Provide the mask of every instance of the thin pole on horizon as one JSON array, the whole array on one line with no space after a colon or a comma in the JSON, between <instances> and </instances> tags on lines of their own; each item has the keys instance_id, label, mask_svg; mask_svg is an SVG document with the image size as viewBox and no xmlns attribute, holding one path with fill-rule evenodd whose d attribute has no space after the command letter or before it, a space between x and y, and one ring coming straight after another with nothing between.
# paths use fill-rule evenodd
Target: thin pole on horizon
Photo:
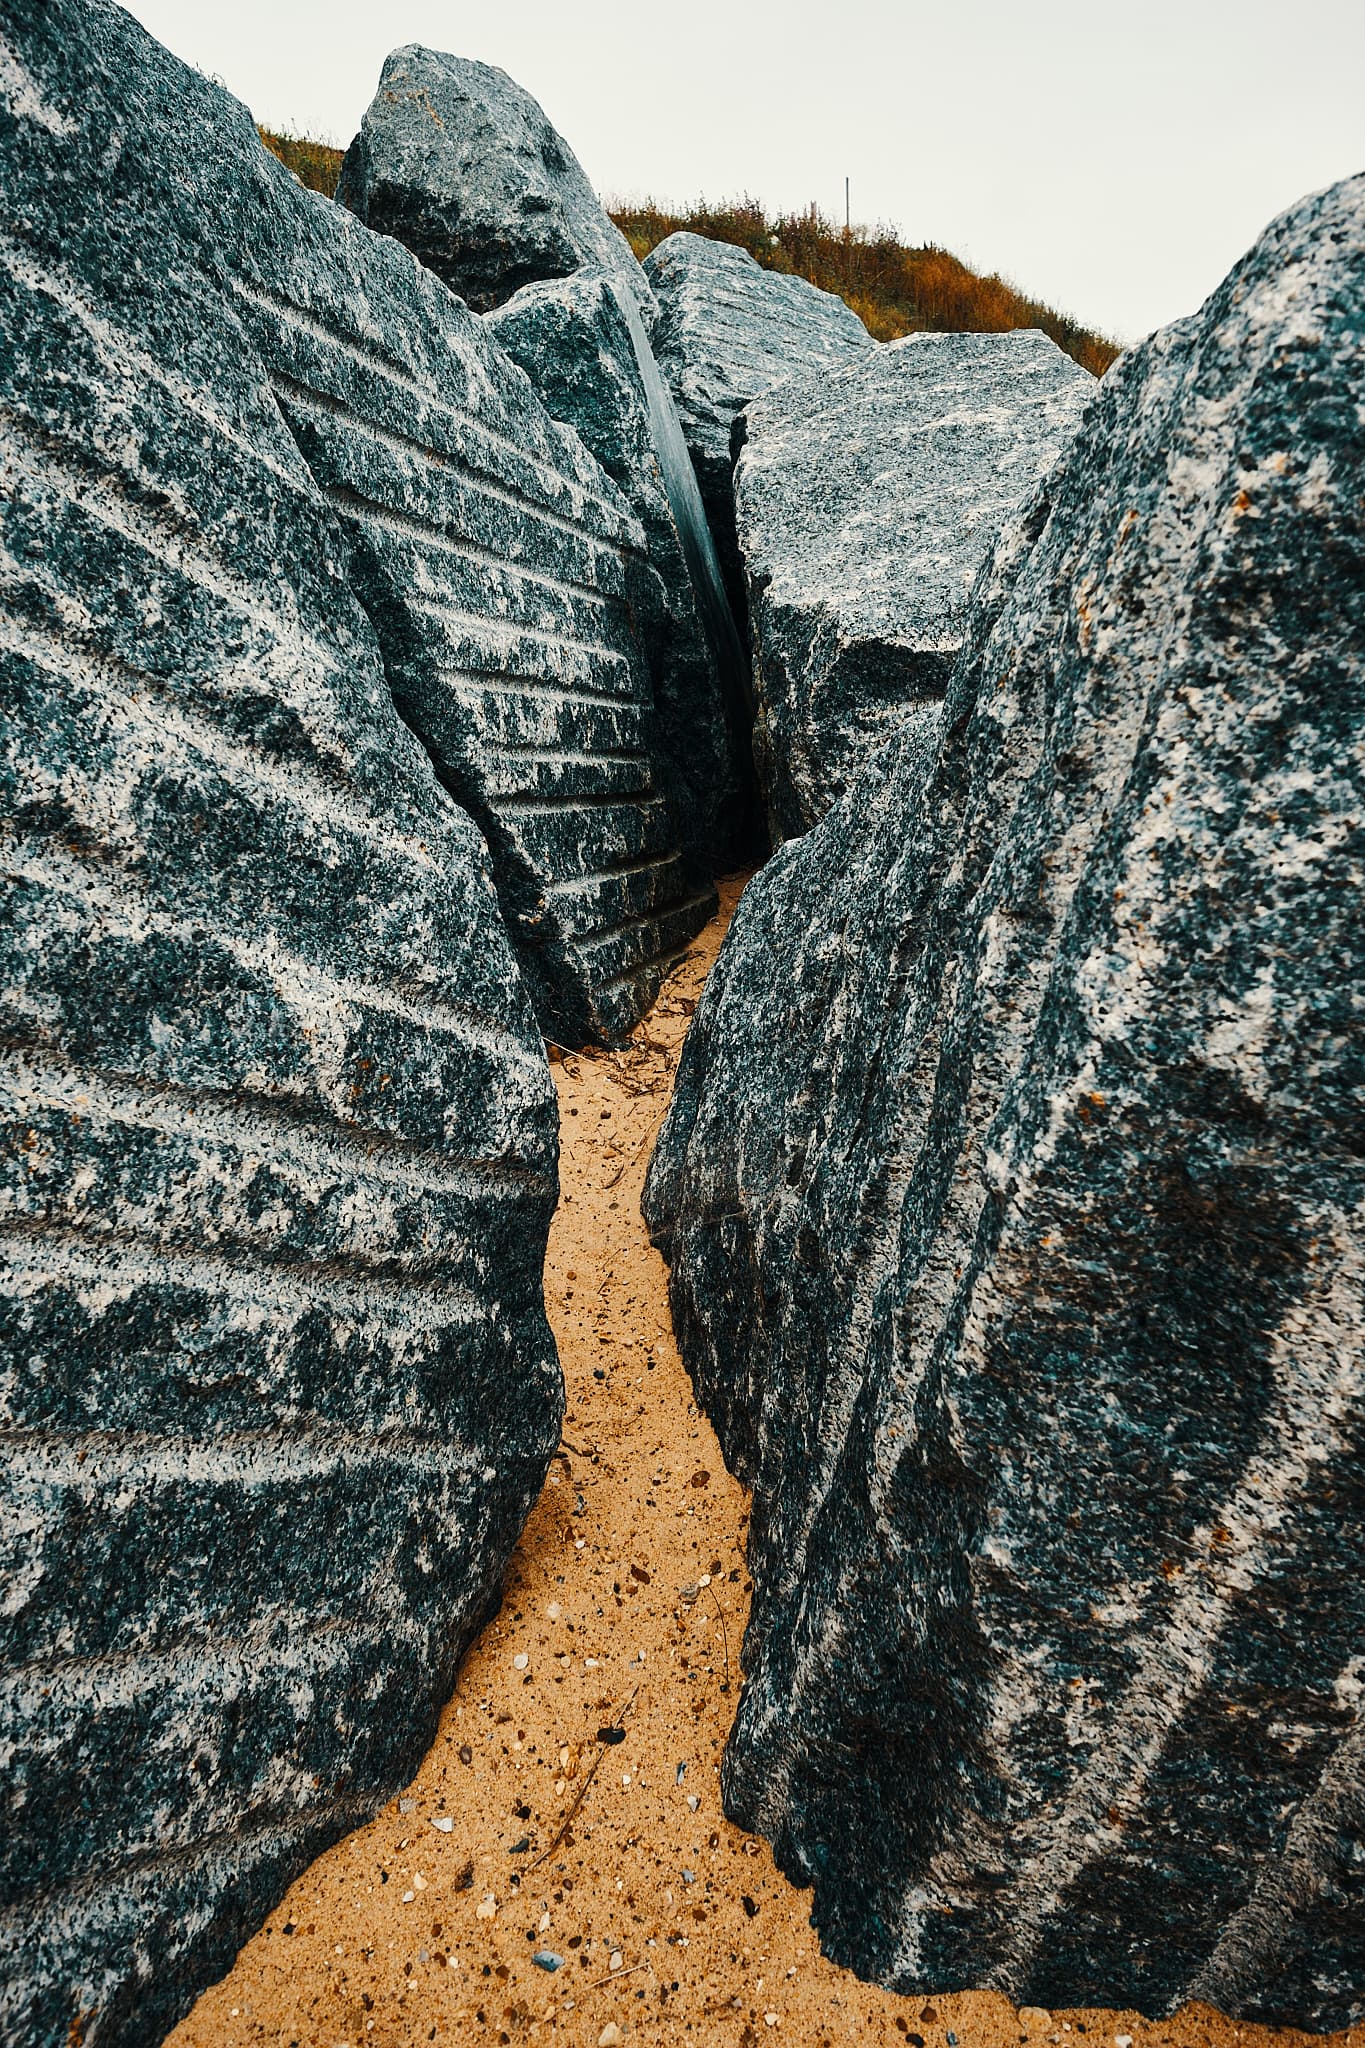
<instances>
[{"instance_id":1,"label":"thin pole on horizon","mask_svg":"<svg viewBox=\"0 0 1365 2048\"><path fill-rule=\"evenodd\" d=\"M846 174L845 183L846 217L846 235L851 233L850 188L850 179Z\"/></svg>"}]
</instances>

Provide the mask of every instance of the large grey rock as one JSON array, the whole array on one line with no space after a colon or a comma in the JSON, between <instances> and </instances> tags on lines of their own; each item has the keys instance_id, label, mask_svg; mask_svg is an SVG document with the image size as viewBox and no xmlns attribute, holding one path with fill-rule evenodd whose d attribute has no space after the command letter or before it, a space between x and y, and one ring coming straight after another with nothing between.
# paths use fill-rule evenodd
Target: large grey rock
<instances>
[{"instance_id":1,"label":"large grey rock","mask_svg":"<svg viewBox=\"0 0 1365 2048\"><path fill-rule=\"evenodd\" d=\"M808 380L792 379L746 410L735 480L737 535L746 578L756 706L753 748L775 841L804 832L842 795L876 747L909 717L933 724L965 626L971 585L1000 528L1072 438L1095 386L1094 380L1040 332L919 336L860 354L848 367Z\"/></svg>"},{"instance_id":2,"label":"large grey rock","mask_svg":"<svg viewBox=\"0 0 1365 2048\"><path fill-rule=\"evenodd\" d=\"M305 194L259 147L248 113L106 5L20 0L0 42L0 154L3 158L0 587L4 858L0 1354L0 1801L0 2036L11 2046L157 2042L310 1860L404 1782L429 1739L465 1645L497 1600L503 1568L557 1441L563 1391L540 1288L555 1183L556 1101L536 1023L504 934L484 846L395 712L376 631L347 583L348 535L303 461L271 383L286 346L329 420L369 396L349 431L395 454L431 429L457 450L504 427L490 394L516 378L407 254ZM559 502L554 530L577 548L583 487L543 432L529 453L500 441L498 461ZM532 526L521 498L469 504L469 530L513 555Z\"/></svg>"},{"instance_id":3,"label":"large grey rock","mask_svg":"<svg viewBox=\"0 0 1365 2048\"><path fill-rule=\"evenodd\" d=\"M441 780L478 823L490 847L499 894L542 1022L563 1043L619 1039L650 1004L665 967L715 909L710 877L682 858L681 826L656 778L662 737L634 617L646 538L623 499L576 435L556 423L480 323L388 238L381 243L339 210L319 201L308 219L296 284L244 247L237 298L297 442L347 535L349 574L377 629L395 702L429 750Z\"/></svg>"},{"instance_id":4,"label":"large grey rock","mask_svg":"<svg viewBox=\"0 0 1365 2048\"><path fill-rule=\"evenodd\" d=\"M877 346L857 316L843 301L800 278L763 269L746 249L679 231L656 246L642 266L657 301L651 338L658 363L673 393L711 527L735 616L743 627L747 594L735 536L732 430L744 409L789 376L827 376Z\"/></svg>"},{"instance_id":5,"label":"large grey rock","mask_svg":"<svg viewBox=\"0 0 1365 2048\"><path fill-rule=\"evenodd\" d=\"M647 555L627 566L632 609L653 684L660 750L656 763L671 799L684 857L696 879L733 865L751 850L755 808L747 669L673 401L654 361L645 328L654 303L634 254L599 202L571 151L534 99L498 69L412 45L387 58L375 98L345 161L337 197L373 227L396 237L474 307L490 311L498 341L526 373L553 417L574 428L621 489L644 529Z\"/></svg>"},{"instance_id":6,"label":"large grey rock","mask_svg":"<svg viewBox=\"0 0 1365 2048\"><path fill-rule=\"evenodd\" d=\"M634 300L617 279L598 270L581 270L571 278L528 285L485 319L501 347L527 373L551 416L573 427L625 497L645 531L646 555L627 564L635 625L651 674L661 744L656 766L681 837L683 853L698 875L731 870L754 851L755 803L747 668L722 583L713 543L671 396L660 377Z\"/></svg>"},{"instance_id":7,"label":"large grey rock","mask_svg":"<svg viewBox=\"0 0 1365 2048\"><path fill-rule=\"evenodd\" d=\"M844 801L751 884L696 1018L646 1193L686 1358L731 1464L753 1488L754 1605L723 1789L730 1814L773 1838L782 1868L815 1886L814 1915L828 1950L866 1975L903 1988L997 1985L1019 2000L1168 2011L1196 1996L1237 2015L1322 2029L1347 2025L1365 2006L1365 1369L1362 1365L1361 864L1365 785L1365 179L1352 180L1278 221L1198 315L1152 338L1109 372L1070 452L1000 545L978 595L936 748L913 730L889 742Z\"/></svg>"},{"instance_id":8,"label":"large grey rock","mask_svg":"<svg viewBox=\"0 0 1365 2048\"><path fill-rule=\"evenodd\" d=\"M642 311L652 312L651 295L629 245L606 213L575 156L533 97L499 68L413 44L392 51L382 68L379 88L344 159L336 198L379 231L395 236L480 313L500 305L527 283L569 275L584 267L612 272L627 282Z\"/></svg>"}]
</instances>

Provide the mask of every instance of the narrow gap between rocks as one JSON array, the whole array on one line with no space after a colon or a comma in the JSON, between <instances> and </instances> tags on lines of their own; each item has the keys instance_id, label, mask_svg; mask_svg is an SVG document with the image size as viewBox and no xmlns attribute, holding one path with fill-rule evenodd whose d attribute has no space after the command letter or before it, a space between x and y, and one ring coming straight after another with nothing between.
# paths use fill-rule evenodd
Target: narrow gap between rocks
<instances>
[{"instance_id":1,"label":"narrow gap between rocks","mask_svg":"<svg viewBox=\"0 0 1365 2048\"><path fill-rule=\"evenodd\" d=\"M240 2048L259 2042L309 2048L402 2048L421 2043L707 2044L909 2042L909 2048L1116 2048L1261 2048L1309 2039L1238 2028L1199 2007L1159 2025L1126 2014L1017 2012L998 1994L900 1998L865 1985L822 1958L808 1919L810 1896L780 1877L766 1844L728 1824L720 1811L719 1764L739 1692L739 1656L750 1593L744 1562L747 1498L725 1471L711 1426L697 1411L671 1334L664 1265L649 1244L638 1208L642 1184L690 1018L746 878L721 881L721 915L702 933L624 1049L555 1055L561 1110L561 1195L546 1262L546 1298L569 1394L562 1445L509 1568L504 1605L472 1648L429 1754L401 1797L315 1862L170 2039L173 2048Z\"/></svg>"}]
</instances>

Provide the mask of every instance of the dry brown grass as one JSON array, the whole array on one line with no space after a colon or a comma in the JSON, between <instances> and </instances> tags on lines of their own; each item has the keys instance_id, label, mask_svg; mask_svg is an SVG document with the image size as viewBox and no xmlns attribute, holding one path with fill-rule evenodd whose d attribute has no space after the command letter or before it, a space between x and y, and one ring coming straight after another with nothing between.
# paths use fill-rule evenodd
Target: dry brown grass
<instances>
[{"instance_id":1,"label":"dry brown grass","mask_svg":"<svg viewBox=\"0 0 1365 2048\"><path fill-rule=\"evenodd\" d=\"M891 340L913 332L1002 332L1023 328L1041 328L1086 369L1101 375L1119 352L1116 344L1043 303L1027 297L995 274L983 276L937 245L906 246L887 228L843 230L813 207L804 213L769 217L757 201L748 198L714 207L702 203L683 213L671 213L651 202L611 213L639 259L674 231L685 230L747 248L766 268L800 276L844 298L878 340ZM328 196L334 195L343 152L310 139L261 129L261 140L307 186Z\"/></svg>"},{"instance_id":2,"label":"dry brown grass","mask_svg":"<svg viewBox=\"0 0 1365 2048\"><path fill-rule=\"evenodd\" d=\"M257 130L264 145L296 175L304 186L329 198L334 196L344 152L337 148L303 137L283 134L261 128Z\"/></svg>"},{"instance_id":3,"label":"dry brown grass","mask_svg":"<svg viewBox=\"0 0 1365 2048\"><path fill-rule=\"evenodd\" d=\"M748 198L711 207L703 203L680 215L649 203L612 212L639 259L667 236L681 229L745 247L768 269L800 276L846 300L879 340L893 340L912 332L1000 332L1039 327L1086 369L1101 375L1119 352L1118 345L1042 302L1027 297L997 275L981 275L937 245L906 246L887 227L843 229L813 207L804 213L769 217L759 202Z\"/></svg>"}]
</instances>

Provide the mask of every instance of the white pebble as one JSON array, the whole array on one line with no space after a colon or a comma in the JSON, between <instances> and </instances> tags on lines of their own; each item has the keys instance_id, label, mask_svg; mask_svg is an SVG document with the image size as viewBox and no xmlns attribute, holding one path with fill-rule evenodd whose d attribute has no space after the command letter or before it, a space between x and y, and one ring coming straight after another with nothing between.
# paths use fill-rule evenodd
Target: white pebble
<instances>
[{"instance_id":1,"label":"white pebble","mask_svg":"<svg viewBox=\"0 0 1365 2048\"><path fill-rule=\"evenodd\" d=\"M441 1816L432 1818L432 1825L436 1830L446 1834L452 1833L454 1824L452 1816Z\"/></svg>"},{"instance_id":2,"label":"white pebble","mask_svg":"<svg viewBox=\"0 0 1365 2048\"><path fill-rule=\"evenodd\" d=\"M494 1918L498 1909L497 1902L493 1894L486 1894L476 1910L476 1917L481 1920L490 1920Z\"/></svg>"},{"instance_id":3,"label":"white pebble","mask_svg":"<svg viewBox=\"0 0 1365 2048\"><path fill-rule=\"evenodd\" d=\"M774 2027L780 2024L780 2014L770 2011L764 2013L764 2018L765 2024L769 2027Z\"/></svg>"},{"instance_id":4,"label":"white pebble","mask_svg":"<svg viewBox=\"0 0 1365 2048\"><path fill-rule=\"evenodd\" d=\"M547 1606L545 1611L548 1619L552 1622L559 1622L562 1611L559 1603L551 1601Z\"/></svg>"},{"instance_id":5,"label":"white pebble","mask_svg":"<svg viewBox=\"0 0 1365 2048\"><path fill-rule=\"evenodd\" d=\"M614 1972L620 1970L623 1966L623 1954L619 1951L613 1951L610 1956L609 1961L609 1970Z\"/></svg>"},{"instance_id":6,"label":"white pebble","mask_svg":"<svg viewBox=\"0 0 1365 2048\"><path fill-rule=\"evenodd\" d=\"M413 1877L413 1883L415 1891L424 1891L427 1887L427 1881L423 1875L419 1872Z\"/></svg>"},{"instance_id":7,"label":"white pebble","mask_svg":"<svg viewBox=\"0 0 1365 2048\"><path fill-rule=\"evenodd\" d=\"M516 1653L513 1659L513 1669L524 1672L529 1666L529 1657L526 1652Z\"/></svg>"},{"instance_id":8,"label":"white pebble","mask_svg":"<svg viewBox=\"0 0 1365 2048\"><path fill-rule=\"evenodd\" d=\"M620 2028L615 2022L609 2022L603 2028L597 2038L597 2048L620 2048L623 2038Z\"/></svg>"},{"instance_id":9,"label":"white pebble","mask_svg":"<svg viewBox=\"0 0 1365 2048\"><path fill-rule=\"evenodd\" d=\"M402 1903L408 1903L413 1902L415 1897L415 1892L411 1888L402 1894Z\"/></svg>"},{"instance_id":10,"label":"white pebble","mask_svg":"<svg viewBox=\"0 0 1365 2048\"><path fill-rule=\"evenodd\" d=\"M1132 2036L1128 2034L1116 2034L1114 2037L1114 2048L1132 2048Z\"/></svg>"},{"instance_id":11,"label":"white pebble","mask_svg":"<svg viewBox=\"0 0 1365 2048\"><path fill-rule=\"evenodd\" d=\"M589 1657L584 1660L584 1670L595 1670L601 1668L600 1660L594 1657Z\"/></svg>"}]
</instances>

